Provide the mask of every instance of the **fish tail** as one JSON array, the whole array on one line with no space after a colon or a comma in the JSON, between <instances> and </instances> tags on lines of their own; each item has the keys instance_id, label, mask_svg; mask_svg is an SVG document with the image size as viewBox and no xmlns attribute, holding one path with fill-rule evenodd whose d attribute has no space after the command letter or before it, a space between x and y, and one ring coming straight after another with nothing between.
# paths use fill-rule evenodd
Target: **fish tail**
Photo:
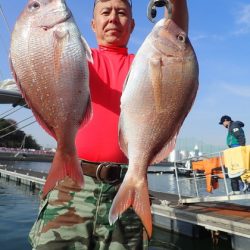
<instances>
[{"instance_id":1,"label":"fish tail","mask_svg":"<svg viewBox=\"0 0 250 250\"><path fill-rule=\"evenodd\" d=\"M126 178L127 174L119 190L114 199L109 213L109 223L113 225L116 221L122 214L125 211L130 207L132 207L141 220L147 232L149 239L152 235L152 220L150 204L147 182L146 178L139 180L135 178Z\"/></svg>"},{"instance_id":2,"label":"fish tail","mask_svg":"<svg viewBox=\"0 0 250 250\"><path fill-rule=\"evenodd\" d=\"M45 198L48 193L57 185L59 181L65 179L66 176L70 177L78 186L82 187L84 182L82 171L79 160L77 158L76 154L63 154L59 151L58 150L55 154L50 171L46 180L46 182L43 188L43 192L42 197Z\"/></svg>"}]
</instances>

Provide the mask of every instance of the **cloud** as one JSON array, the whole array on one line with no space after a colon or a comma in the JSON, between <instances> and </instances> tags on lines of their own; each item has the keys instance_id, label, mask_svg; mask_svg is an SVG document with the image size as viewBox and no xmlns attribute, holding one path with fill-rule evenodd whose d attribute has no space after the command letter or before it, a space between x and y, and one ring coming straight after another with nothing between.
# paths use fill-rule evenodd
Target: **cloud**
<instances>
[{"instance_id":1,"label":"cloud","mask_svg":"<svg viewBox=\"0 0 250 250\"><path fill-rule=\"evenodd\" d=\"M208 38L208 35L203 34L200 34L196 35L191 35L192 39L192 41L196 42L199 41L203 40Z\"/></svg>"},{"instance_id":2,"label":"cloud","mask_svg":"<svg viewBox=\"0 0 250 250\"><path fill-rule=\"evenodd\" d=\"M250 4L243 6L239 12L239 18L238 23L241 24L245 25L249 27L250 27Z\"/></svg>"},{"instance_id":3,"label":"cloud","mask_svg":"<svg viewBox=\"0 0 250 250\"><path fill-rule=\"evenodd\" d=\"M220 41L224 41L226 38L225 34L224 36L216 34L196 34L198 35L191 34L190 36L192 41L194 42L198 42L202 40L207 40Z\"/></svg>"},{"instance_id":4,"label":"cloud","mask_svg":"<svg viewBox=\"0 0 250 250\"><path fill-rule=\"evenodd\" d=\"M236 23L239 27L239 28L234 34L238 35L242 34L246 34L250 33L250 4L246 4L248 5L242 5L238 11L237 10L236 17Z\"/></svg>"},{"instance_id":5,"label":"cloud","mask_svg":"<svg viewBox=\"0 0 250 250\"><path fill-rule=\"evenodd\" d=\"M250 4L246 4L244 5L240 5L234 13L235 23L236 26L234 30L230 32L222 34L215 34L217 33L211 34L196 34L198 35L193 34L192 39L194 42L202 40L207 39L215 41L223 41L233 36L244 35L250 34Z\"/></svg>"},{"instance_id":6,"label":"cloud","mask_svg":"<svg viewBox=\"0 0 250 250\"><path fill-rule=\"evenodd\" d=\"M249 98L250 96L250 88L249 84L247 85L241 84L243 85L237 84L232 84L226 83L222 83L221 86L224 90L231 94L242 97L246 97Z\"/></svg>"}]
</instances>

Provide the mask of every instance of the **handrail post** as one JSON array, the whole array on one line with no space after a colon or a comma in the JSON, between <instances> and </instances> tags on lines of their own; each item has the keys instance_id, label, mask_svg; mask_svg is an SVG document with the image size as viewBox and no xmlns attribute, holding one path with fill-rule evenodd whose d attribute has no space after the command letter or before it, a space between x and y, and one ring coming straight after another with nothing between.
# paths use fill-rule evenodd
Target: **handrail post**
<instances>
[{"instance_id":1,"label":"handrail post","mask_svg":"<svg viewBox=\"0 0 250 250\"><path fill-rule=\"evenodd\" d=\"M175 172L177 187L177 188L179 199L179 203L181 200L181 196L179 184L178 173L176 161L174 162Z\"/></svg>"},{"instance_id":2,"label":"handrail post","mask_svg":"<svg viewBox=\"0 0 250 250\"><path fill-rule=\"evenodd\" d=\"M196 196L199 197L198 186L197 187L196 174L196 170L194 170L193 173L194 184L195 186Z\"/></svg>"},{"instance_id":3,"label":"handrail post","mask_svg":"<svg viewBox=\"0 0 250 250\"><path fill-rule=\"evenodd\" d=\"M227 183L226 179L226 175L224 167L222 160L222 157L221 152L220 150L219 154L221 166L224 178L223 178L225 186L227 196L228 195L229 195Z\"/></svg>"}]
</instances>

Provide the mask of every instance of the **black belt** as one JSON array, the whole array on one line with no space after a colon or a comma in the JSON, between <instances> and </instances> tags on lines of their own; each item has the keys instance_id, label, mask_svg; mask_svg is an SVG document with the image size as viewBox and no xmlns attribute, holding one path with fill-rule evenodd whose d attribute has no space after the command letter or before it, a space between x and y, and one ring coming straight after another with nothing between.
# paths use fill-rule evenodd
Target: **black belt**
<instances>
[{"instance_id":1,"label":"black belt","mask_svg":"<svg viewBox=\"0 0 250 250\"><path fill-rule=\"evenodd\" d=\"M81 163L82 171L84 175L89 176L95 178L99 181L110 184L115 184L121 182L122 182L123 179L127 170L127 168L126 167L122 167L120 164L107 162L99 163L95 163L89 162L82 160Z\"/></svg>"}]
</instances>

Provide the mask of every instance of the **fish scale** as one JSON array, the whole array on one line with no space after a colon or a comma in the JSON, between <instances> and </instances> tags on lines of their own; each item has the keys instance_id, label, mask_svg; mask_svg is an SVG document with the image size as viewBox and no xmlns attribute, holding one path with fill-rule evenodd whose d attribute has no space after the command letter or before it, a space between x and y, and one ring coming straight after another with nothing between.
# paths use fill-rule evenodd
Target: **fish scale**
<instances>
[{"instance_id":1,"label":"fish scale","mask_svg":"<svg viewBox=\"0 0 250 250\"><path fill-rule=\"evenodd\" d=\"M57 140L57 148L55 154L43 191L43 198L61 180L68 176L79 186L83 186L83 176L81 170L80 163L77 158L75 146L75 139L76 133L81 123L85 125L91 116L91 109L89 89L89 83L88 60L92 60L90 48L80 33L74 21L73 17L64 0L55 0L53 1L41 0L37 2L29 0L23 11L16 22L11 38L10 59L12 71L15 79L28 105L31 109L38 123L51 135Z\"/></svg>"},{"instance_id":2,"label":"fish scale","mask_svg":"<svg viewBox=\"0 0 250 250\"><path fill-rule=\"evenodd\" d=\"M147 171L149 165L153 163L157 163L167 157L174 147L177 135L183 123L193 104L198 88L198 63L195 53L187 36L171 19L161 19L154 27L139 49L131 66L130 71L125 83L125 87L121 99L121 111L119 123L119 141L121 149L129 159L128 170L110 209L109 218L110 223L113 224L126 209L131 206L140 218L150 238L152 234L152 222L150 205L148 192Z\"/></svg>"}]
</instances>

